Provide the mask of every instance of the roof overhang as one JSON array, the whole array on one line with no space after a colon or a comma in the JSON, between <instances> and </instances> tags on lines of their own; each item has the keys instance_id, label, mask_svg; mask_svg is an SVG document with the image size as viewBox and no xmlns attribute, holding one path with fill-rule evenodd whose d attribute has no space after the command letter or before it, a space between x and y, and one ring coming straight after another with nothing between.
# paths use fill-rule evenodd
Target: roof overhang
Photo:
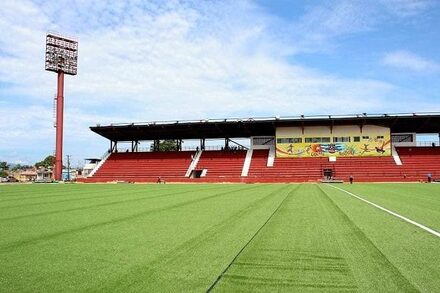
<instances>
[{"instance_id":1,"label":"roof overhang","mask_svg":"<svg viewBox=\"0 0 440 293\"><path fill-rule=\"evenodd\" d=\"M368 125L375 125L389 127L392 133L440 133L440 112L433 112L429 113L380 114L331 115L279 117L251 118L211 119L199 120L169 121L161 121L134 123L124 123L112 124L103 126L99 125L90 127L92 131L112 141L133 141L175 139L208 139L231 138L245 138L253 136L274 136L277 127L299 126L300 127L313 126Z\"/></svg>"}]
</instances>

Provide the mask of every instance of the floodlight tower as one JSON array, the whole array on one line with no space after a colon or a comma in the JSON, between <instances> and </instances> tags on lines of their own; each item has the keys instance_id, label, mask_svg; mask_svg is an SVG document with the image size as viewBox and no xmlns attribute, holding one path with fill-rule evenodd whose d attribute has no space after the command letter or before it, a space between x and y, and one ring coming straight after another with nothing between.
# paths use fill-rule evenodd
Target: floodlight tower
<instances>
[{"instance_id":1,"label":"floodlight tower","mask_svg":"<svg viewBox=\"0 0 440 293\"><path fill-rule=\"evenodd\" d=\"M63 125L64 103L64 74L73 75L77 75L78 43L75 39L68 38L56 33L48 33L46 36L46 46L45 69L48 71L52 71L57 73L57 85L56 108L56 137L55 160L55 165L54 176L55 180L62 180L62 164L63 142Z\"/></svg>"}]
</instances>

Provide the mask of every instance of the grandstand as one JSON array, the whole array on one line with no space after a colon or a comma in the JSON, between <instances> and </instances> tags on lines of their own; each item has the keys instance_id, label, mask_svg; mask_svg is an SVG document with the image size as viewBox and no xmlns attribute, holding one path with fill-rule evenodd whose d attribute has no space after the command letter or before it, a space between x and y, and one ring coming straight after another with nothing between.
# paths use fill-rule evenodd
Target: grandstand
<instances>
[{"instance_id":1,"label":"grandstand","mask_svg":"<svg viewBox=\"0 0 440 293\"><path fill-rule=\"evenodd\" d=\"M290 117L179 121L99 125L91 127L92 131L102 136L110 141L110 147L103 159L83 182L97 182L121 181L130 182L156 182L159 177L168 182L231 182L256 183L317 182L324 179L337 180L346 180L352 175L358 182L396 182L425 180L430 172L434 178L440 178L440 148L438 143L427 147L420 147L417 143L417 134L440 133L440 113L412 113L408 114L300 116ZM156 151L159 140L172 139L177 141L178 151ZM220 150L208 150L205 145L207 139L224 139L225 145ZM197 140L201 143L191 151L182 150L182 140ZM143 151L139 150L138 146L141 141L152 142L153 150ZM236 138L249 139L249 146L244 146L235 142ZM131 143L131 147L121 151L117 145L123 142Z\"/></svg>"}]
</instances>

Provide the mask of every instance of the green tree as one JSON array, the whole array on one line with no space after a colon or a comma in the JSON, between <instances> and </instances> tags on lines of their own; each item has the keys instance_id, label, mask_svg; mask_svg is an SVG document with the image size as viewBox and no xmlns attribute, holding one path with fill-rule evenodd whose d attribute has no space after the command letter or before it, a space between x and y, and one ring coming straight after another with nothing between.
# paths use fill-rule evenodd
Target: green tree
<instances>
[{"instance_id":1,"label":"green tree","mask_svg":"<svg viewBox=\"0 0 440 293\"><path fill-rule=\"evenodd\" d=\"M178 145L177 140L160 140L159 142L158 151L174 151L178 150ZM154 150L154 148L155 147L151 146L151 150Z\"/></svg>"},{"instance_id":2,"label":"green tree","mask_svg":"<svg viewBox=\"0 0 440 293\"><path fill-rule=\"evenodd\" d=\"M8 173L5 171L9 170L9 164L7 162L3 161L1 162L0 163L0 177L4 177L8 176Z\"/></svg>"},{"instance_id":3,"label":"green tree","mask_svg":"<svg viewBox=\"0 0 440 293\"><path fill-rule=\"evenodd\" d=\"M8 170L9 168L9 164L6 162L5 161L1 161L0 164L0 170Z\"/></svg>"},{"instance_id":4,"label":"green tree","mask_svg":"<svg viewBox=\"0 0 440 293\"><path fill-rule=\"evenodd\" d=\"M18 164L10 168L13 171L28 169L32 167L33 166L25 165Z\"/></svg>"},{"instance_id":5,"label":"green tree","mask_svg":"<svg viewBox=\"0 0 440 293\"><path fill-rule=\"evenodd\" d=\"M46 168L53 167L55 163L55 157L52 155L50 155L45 158L45 159L41 161L36 163L35 166L35 167L39 168L42 167Z\"/></svg>"}]
</instances>

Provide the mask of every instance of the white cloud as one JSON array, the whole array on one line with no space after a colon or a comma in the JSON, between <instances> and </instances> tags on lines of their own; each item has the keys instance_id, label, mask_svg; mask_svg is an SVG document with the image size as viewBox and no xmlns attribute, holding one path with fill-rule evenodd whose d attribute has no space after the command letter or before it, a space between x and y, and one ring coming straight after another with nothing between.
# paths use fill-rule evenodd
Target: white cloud
<instances>
[{"instance_id":1,"label":"white cloud","mask_svg":"<svg viewBox=\"0 0 440 293\"><path fill-rule=\"evenodd\" d=\"M427 10L435 5L435 1L431 0L381 0L382 5L388 10L388 12L396 16L405 18L410 17L426 12Z\"/></svg>"},{"instance_id":2,"label":"white cloud","mask_svg":"<svg viewBox=\"0 0 440 293\"><path fill-rule=\"evenodd\" d=\"M407 70L420 73L434 73L440 71L440 64L428 59L419 56L413 53L408 51L400 50L401 51L396 51L388 53L382 58L382 63L388 66L394 67L398 69Z\"/></svg>"},{"instance_id":3,"label":"white cloud","mask_svg":"<svg viewBox=\"0 0 440 293\"><path fill-rule=\"evenodd\" d=\"M428 12L430 8L439 4L429 0L380 0L376 1L364 0L339 0L335 1L325 1L321 2L317 5L310 5L303 16L297 21L292 24L288 23L284 24L287 28L284 34L292 36L289 40L296 44L295 50L301 52L324 52L333 51L338 44L338 40L357 34L375 31L381 28L381 25L387 22L396 22L402 24L407 24L409 18L417 18Z\"/></svg>"},{"instance_id":4,"label":"white cloud","mask_svg":"<svg viewBox=\"0 0 440 293\"><path fill-rule=\"evenodd\" d=\"M362 112L392 109L397 110L390 95L396 90L395 86L379 80L343 77L320 72L288 61L286 55L302 50L297 43L288 42L273 31L273 19L249 1L203 2L159 1L109 1L40 1L23 1L3 1L0 7L0 80L0 99L0 114L5 122L20 119L12 128L5 123L0 123L1 138L5 140L0 150L0 157L16 159L15 151L20 149L35 159L53 151L54 133L53 129L52 104L56 78L55 74L44 71L44 43L46 30L53 30L75 35L79 40L79 67L77 76L66 78L66 141L66 152L80 157L100 154L105 150L106 142L89 131L88 126L99 123L248 116ZM303 21L304 34L313 29L315 19L324 18L324 31L315 31L317 40L326 34L335 36L368 29L370 24L350 2L345 2L332 9L319 11Z\"/></svg>"}]
</instances>

